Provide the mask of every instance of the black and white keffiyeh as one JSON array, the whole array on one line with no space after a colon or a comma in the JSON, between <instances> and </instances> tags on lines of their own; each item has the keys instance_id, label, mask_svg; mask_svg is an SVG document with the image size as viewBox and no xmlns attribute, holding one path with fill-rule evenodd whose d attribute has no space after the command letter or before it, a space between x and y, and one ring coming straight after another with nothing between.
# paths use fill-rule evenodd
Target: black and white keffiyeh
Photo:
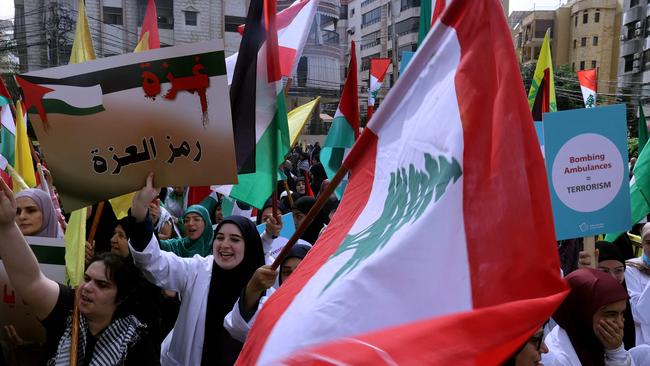
<instances>
[{"instance_id":1,"label":"black and white keffiyeh","mask_svg":"<svg viewBox=\"0 0 650 366\"><path fill-rule=\"evenodd\" d=\"M108 366L123 365L129 350L140 338L141 331L147 326L142 323L133 315L128 316L120 318L112 322L107 329L102 332L95 346L89 365L92 366ZM47 366L66 366L70 364L70 355L72 324L72 315L67 317L65 330L58 344L56 355L48 361ZM84 364L86 344L87 344L88 326L87 322L84 316L80 316L79 321L80 328L78 333L77 360L78 364Z\"/></svg>"}]
</instances>

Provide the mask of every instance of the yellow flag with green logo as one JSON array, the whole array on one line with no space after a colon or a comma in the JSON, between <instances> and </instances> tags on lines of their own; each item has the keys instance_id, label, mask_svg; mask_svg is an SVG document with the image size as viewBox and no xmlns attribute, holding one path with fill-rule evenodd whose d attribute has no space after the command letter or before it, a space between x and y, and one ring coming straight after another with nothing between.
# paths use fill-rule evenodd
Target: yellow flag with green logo
<instances>
[{"instance_id":1,"label":"yellow flag with green logo","mask_svg":"<svg viewBox=\"0 0 650 366\"><path fill-rule=\"evenodd\" d=\"M550 45L550 27L546 32L542 45L535 70L528 96L528 101L533 117L533 121L542 121L542 113L552 112L556 112L557 108L551 52Z\"/></svg>"}]
</instances>

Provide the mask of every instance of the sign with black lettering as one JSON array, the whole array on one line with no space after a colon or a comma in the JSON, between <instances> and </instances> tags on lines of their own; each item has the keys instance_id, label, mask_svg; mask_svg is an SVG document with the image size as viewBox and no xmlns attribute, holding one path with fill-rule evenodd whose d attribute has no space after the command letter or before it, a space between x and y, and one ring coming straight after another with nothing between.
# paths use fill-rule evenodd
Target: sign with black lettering
<instances>
[{"instance_id":1,"label":"sign with black lettering","mask_svg":"<svg viewBox=\"0 0 650 366\"><path fill-rule=\"evenodd\" d=\"M610 106L573 110L544 114L544 130L546 165L557 239L563 239L590 236L605 233L627 231L631 222L625 105Z\"/></svg>"}]
</instances>

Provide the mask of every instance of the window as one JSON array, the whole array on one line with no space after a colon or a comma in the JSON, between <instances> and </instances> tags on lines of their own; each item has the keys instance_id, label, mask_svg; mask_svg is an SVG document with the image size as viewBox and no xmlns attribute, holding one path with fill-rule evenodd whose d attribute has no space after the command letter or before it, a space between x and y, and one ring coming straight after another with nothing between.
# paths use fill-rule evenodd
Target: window
<instances>
[{"instance_id":1,"label":"window","mask_svg":"<svg viewBox=\"0 0 650 366\"><path fill-rule=\"evenodd\" d=\"M639 5L639 0L630 0L630 8L634 7L635 6Z\"/></svg>"},{"instance_id":2,"label":"window","mask_svg":"<svg viewBox=\"0 0 650 366\"><path fill-rule=\"evenodd\" d=\"M585 47L587 43L587 39L586 37L582 37L581 40L581 47Z\"/></svg>"},{"instance_id":3,"label":"window","mask_svg":"<svg viewBox=\"0 0 650 366\"><path fill-rule=\"evenodd\" d=\"M173 17L173 0L155 0L156 8L158 28L162 29L173 29L174 20ZM138 12L138 26L141 26L146 12L147 4L148 0L137 0Z\"/></svg>"},{"instance_id":4,"label":"window","mask_svg":"<svg viewBox=\"0 0 650 366\"><path fill-rule=\"evenodd\" d=\"M297 82L298 86L303 87L305 87L307 83L308 73L308 61L307 57L301 57L300 59L297 68Z\"/></svg>"},{"instance_id":5,"label":"window","mask_svg":"<svg viewBox=\"0 0 650 366\"><path fill-rule=\"evenodd\" d=\"M626 55L628 56L624 56L624 72L629 72L633 71L634 66L634 62L633 55Z\"/></svg>"},{"instance_id":6,"label":"window","mask_svg":"<svg viewBox=\"0 0 650 366\"><path fill-rule=\"evenodd\" d=\"M118 7L111 7L103 6L103 22L106 24L123 25L123 9Z\"/></svg>"},{"instance_id":7,"label":"window","mask_svg":"<svg viewBox=\"0 0 650 366\"><path fill-rule=\"evenodd\" d=\"M380 44L380 31L376 31L366 35L361 38L361 44L360 49L363 50L376 46Z\"/></svg>"},{"instance_id":8,"label":"window","mask_svg":"<svg viewBox=\"0 0 650 366\"><path fill-rule=\"evenodd\" d=\"M363 0L365 1L361 2L361 8L362 8L375 1L377 0Z\"/></svg>"},{"instance_id":9,"label":"window","mask_svg":"<svg viewBox=\"0 0 650 366\"><path fill-rule=\"evenodd\" d=\"M575 38L573 41L573 48L575 49L577 46L577 41Z\"/></svg>"},{"instance_id":10,"label":"window","mask_svg":"<svg viewBox=\"0 0 650 366\"><path fill-rule=\"evenodd\" d=\"M401 11L415 7L419 7L420 5L420 0L401 0Z\"/></svg>"},{"instance_id":11,"label":"window","mask_svg":"<svg viewBox=\"0 0 650 366\"><path fill-rule=\"evenodd\" d=\"M576 14L574 18L574 28L577 27L578 23L578 15Z\"/></svg>"},{"instance_id":12,"label":"window","mask_svg":"<svg viewBox=\"0 0 650 366\"><path fill-rule=\"evenodd\" d=\"M225 31L228 32L237 32L237 29L239 25L243 25L246 21L246 17L229 16L225 16Z\"/></svg>"},{"instance_id":13,"label":"window","mask_svg":"<svg viewBox=\"0 0 650 366\"><path fill-rule=\"evenodd\" d=\"M361 60L362 62L361 68L363 71L368 70L370 67L370 59L373 58L377 58L381 55L379 53L375 53L375 54L365 57L364 56ZM390 53L389 55L389 59L391 57Z\"/></svg>"},{"instance_id":14,"label":"window","mask_svg":"<svg viewBox=\"0 0 650 366\"><path fill-rule=\"evenodd\" d=\"M185 25L188 26L197 26L198 14L198 12L194 11L184 11L185 15Z\"/></svg>"},{"instance_id":15,"label":"window","mask_svg":"<svg viewBox=\"0 0 650 366\"><path fill-rule=\"evenodd\" d=\"M596 68L597 62L596 60L592 60L591 62L591 66L592 70L594 68Z\"/></svg>"},{"instance_id":16,"label":"window","mask_svg":"<svg viewBox=\"0 0 650 366\"><path fill-rule=\"evenodd\" d=\"M396 23L396 32L398 36L410 33L417 33L419 26L419 17L413 17ZM388 33L391 34L392 32Z\"/></svg>"},{"instance_id":17,"label":"window","mask_svg":"<svg viewBox=\"0 0 650 366\"><path fill-rule=\"evenodd\" d=\"M594 36L593 38L592 45L594 46L598 46L598 36Z\"/></svg>"},{"instance_id":18,"label":"window","mask_svg":"<svg viewBox=\"0 0 650 366\"><path fill-rule=\"evenodd\" d=\"M646 50L643 52L644 68L646 70L650 69L650 50Z\"/></svg>"},{"instance_id":19,"label":"window","mask_svg":"<svg viewBox=\"0 0 650 366\"><path fill-rule=\"evenodd\" d=\"M600 17L600 13L598 12L596 12L594 16L594 21L595 23L599 23Z\"/></svg>"},{"instance_id":20,"label":"window","mask_svg":"<svg viewBox=\"0 0 650 366\"><path fill-rule=\"evenodd\" d=\"M627 39L631 39L635 38L635 23L633 22L626 25L627 29Z\"/></svg>"},{"instance_id":21,"label":"window","mask_svg":"<svg viewBox=\"0 0 650 366\"><path fill-rule=\"evenodd\" d=\"M348 19L348 5L341 5L340 8L340 19Z\"/></svg>"},{"instance_id":22,"label":"window","mask_svg":"<svg viewBox=\"0 0 650 366\"><path fill-rule=\"evenodd\" d=\"M580 70L584 70L585 68L585 61L580 61Z\"/></svg>"},{"instance_id":23,"label":"window","mask_svg":"<svg viewBox=\"0 0 650 366\"><path fill-rule=\"evenodd\" d=\"M583 24L587 24L588 22L588 12L586 11L584 11L583 18L582 24L583 22Z\"/></svg>"},{"instance_id":24,"label":"window","mask_svg":"<svg viewBox=\"0 0 650 366\"><path fill-rule=\"evenodd\" d=\"M572 62L572 71L575 71L575 62Z\"/></svg>"},{"instance_id":25,"label":"window","mask_svg":"<svg viewBox=\"0 0 650 366\"><path fill-rule=\"evenodd\" d=\"M378 7L362 15L362 23L361 27L364 28L372 24L374 24L380 21L381 17L381 7Z\"/></svg>"},{"instance_id":26,"label":"window","mask_svg":"<svg viewBox=\"0 0 650 366\"><path fill-rule=\"evenodd\" d=\"M537 38L544 38L547 29L550 29L550 36L552 39L553 35L553 29L554 21L552 20L536 20L535 23L535 30L534 37Z\"/></svg>"}]
</instances>

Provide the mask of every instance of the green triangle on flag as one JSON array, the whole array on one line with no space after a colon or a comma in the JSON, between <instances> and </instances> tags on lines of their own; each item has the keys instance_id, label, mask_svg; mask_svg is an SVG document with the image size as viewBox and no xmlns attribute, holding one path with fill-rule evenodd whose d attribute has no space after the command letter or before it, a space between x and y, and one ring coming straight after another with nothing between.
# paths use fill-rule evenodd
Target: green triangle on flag
<instances>
[{"instance_id":1,"label":"green triangle on flag","mask_svg":"<svg viewBox=\"0 0 650 366\"><path fill-rule=\"evenodd\" d=\"M639 115L638 122L638 155L640 155L648 140L648 129L642 106L639 103L638 111Z\"/></svg>"}]
</instances>

